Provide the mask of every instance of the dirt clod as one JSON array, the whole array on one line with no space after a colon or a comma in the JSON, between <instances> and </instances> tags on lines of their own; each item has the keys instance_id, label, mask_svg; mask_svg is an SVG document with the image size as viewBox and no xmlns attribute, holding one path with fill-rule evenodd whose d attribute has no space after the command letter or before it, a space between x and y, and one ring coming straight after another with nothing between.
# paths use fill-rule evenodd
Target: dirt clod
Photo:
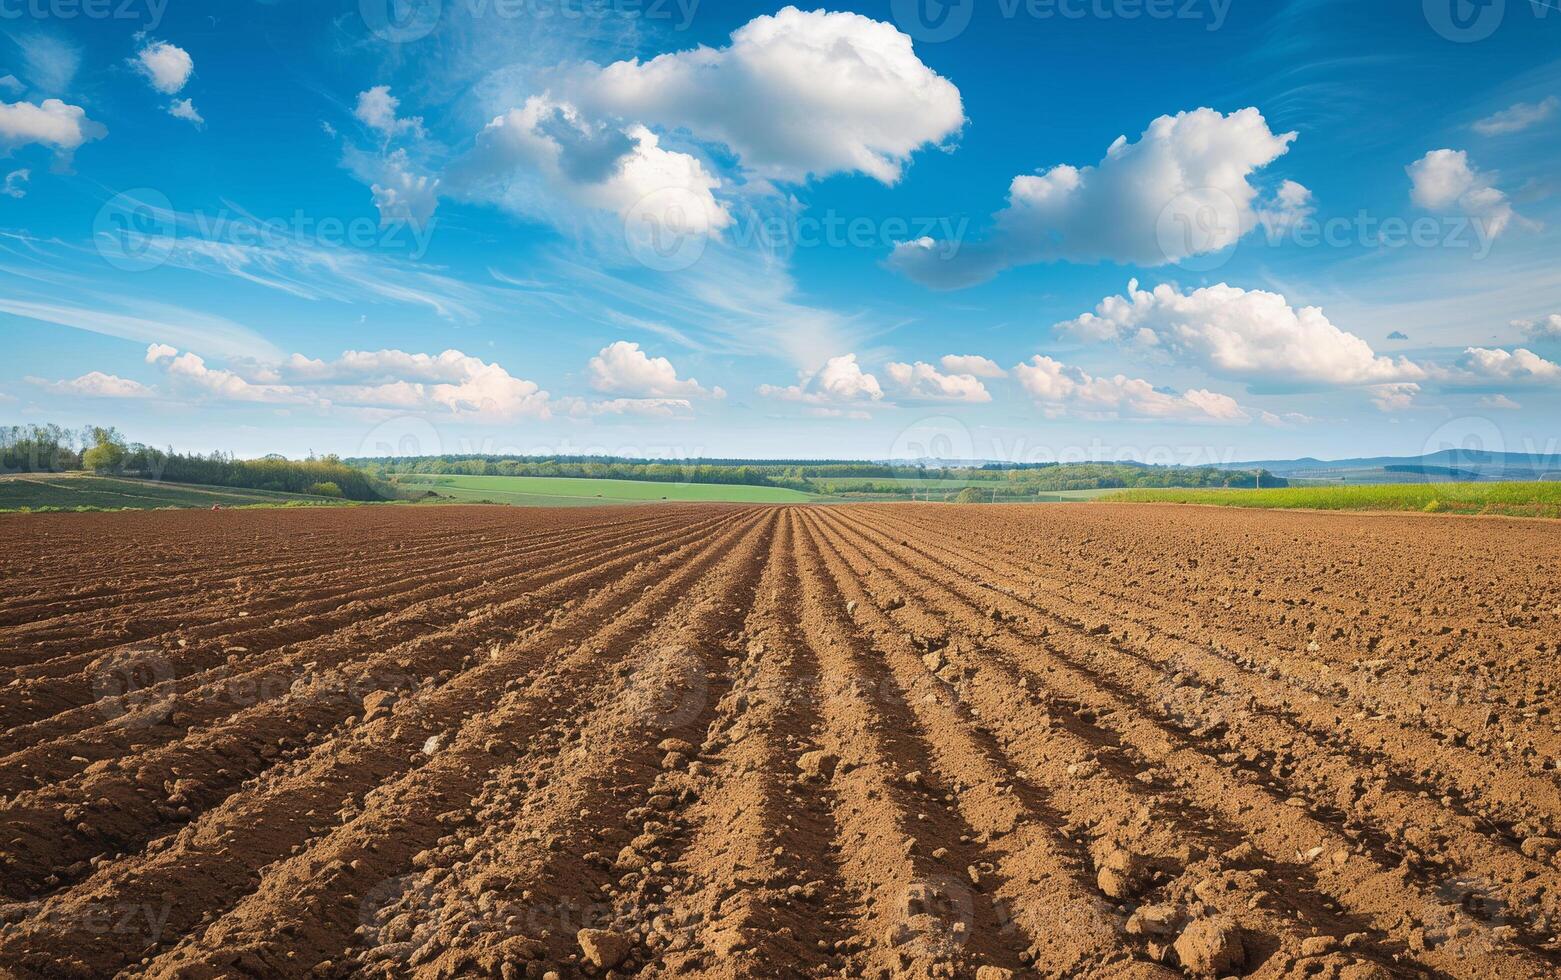
<instances>
[{"instance_id":1,"label":"dirt clod","mask_svg":"<svg viewBox=\"0 0 1561 980\"><path fill-rule=\"evenodd\" d=\"M1198 919L1185 928L1174 944L1174 950L1182 966L1194 975L1206 977L1222 977L1240 968L1245 962L1246 954L1242 930L1234 920L1224 917Z\"/></svg>"},{"instance_id":2,"label":"dirt clod","mask_svg":"<svg viewBox=\"0 0 1561 980\"><path fill-rule=\"evenodd\" d=\"M629 938L614 931L598 929L582 929L577 934L577 940L588 962L599 968L612 968L618 966L628 955L633 946Z\"/></svg>"},{"instance_id":3,"label":"dirt clod","mask_svg":"<svg viewBox=\"0 0 1561 980\"><path fill-rule=\"evenodd\" d=\"M1146 884L1149 869L1142 859L1123 848L1113 848L1103 855L1097 865L1097 885L1103 894L1114 899L1125 899L1135 897Z\"/></svg>"},{"instance_id":4,"label":"dirt clod","mask_svg":"<svg viewBox=\"0 0 1561 980\"><path fill-rule=\"evenodd\" d=\"M838 757L831 753L821 750L813 750L802 754L797 760L797 768L805 778L827 780L832 779L839 761Z\"/></svg>"}]
</instances>

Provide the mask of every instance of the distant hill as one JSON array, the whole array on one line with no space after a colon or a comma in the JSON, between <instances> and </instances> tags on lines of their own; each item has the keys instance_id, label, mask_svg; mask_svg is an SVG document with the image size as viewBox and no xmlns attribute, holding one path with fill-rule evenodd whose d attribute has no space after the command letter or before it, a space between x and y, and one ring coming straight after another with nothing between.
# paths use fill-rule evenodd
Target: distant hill
<instances>
[{"instance_id":1,"label":"distant hill","mask_svg":"<svg viewBox=\"0 0 1561 980\"><path fill-rule=\"evenodd\" d=\"M1225 465L1219 468L1233 470L1265 469L1288 479L1364 483L1561 480L1561 454L1500 453L1476 450L1448 449L1418 456L1383 456L1325 460L1313 458L1247 461Z\"/></svg>"}]
</instances>

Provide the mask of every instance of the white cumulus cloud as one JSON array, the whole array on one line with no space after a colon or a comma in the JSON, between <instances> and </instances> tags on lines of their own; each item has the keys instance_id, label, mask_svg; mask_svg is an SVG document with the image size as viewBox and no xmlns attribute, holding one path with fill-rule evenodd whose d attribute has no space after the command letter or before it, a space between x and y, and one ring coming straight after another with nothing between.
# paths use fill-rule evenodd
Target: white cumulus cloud
<instances>
[{"instance_id":1,"label":"white cumulus cloud","mask_svg":"<svg viewBox=\"0 0 1561 980\"><path fill-rule=\"evenodd\" d=\"M1550 341L1561 341L1561 314L1552 314L1533 320L1526 320L1514 321L1512 325L1524 332L1525 336L1535 342Z\"/></svg>"},{"instance_id":2,"label":"white cumulus cloud","mask_svg":"<svg viewBox=\"0 0 1561 980\"><path fill-rule=\"evenodd\" d=\"M692 416L693 404L687 399L657 398L617 398L590 402L578 400L572 415L581 416L637 416L651 418L688 418Z\"/></svg>"},{"instance_id":3,"label":"white cumulus cloud","mask_svg":"<svg viewBox=\"0 0 1561 980\"><path fill-rule=\"evenodd\" d=\"M650 357L634 342L617 341L604 348L588 362L587 373L590 385L597 391L633 396L637 398L676 399L711 397L721 398L726 394L720 387L710 390L703 388L696 379L680 379L673 364L665 357Z\"/></svg>"},{"instance_id":4,"label":"white cumulus cloud","mask_svg":"<svg viewBox=\"0 0 1561 980\"><path fill-rule=\"evenodd\" d=\"M1184 293L1165 283L1145 292L1132 280L1125 296L1105 297L1095 311L1057 325L1058 330L1088 341L1114 340L1160 350L1221 376L1249 382L1272 381L1349 385L1381 384L1424 379L1426 370L1408 359L1378 356L1365 340L1332 324L1319 307L1293 308L1282 294L1218 284Z\"/></svg>"},{"instance_id":5,"label":"white cumulus cloud","mask_svg":"<svg viewBox=\"0 0 1561 980\"><path fill-rule=\"evenodd\" d=\"M155 391L139 382L98 371L92 371L74 379L54 381L28 376L27 381L57 394L94 398L132 399L154 397Z\"/></svg>"},{"instance_id":6,"label":"white cumulus cloud","mask_svg":"<svg viewBox=\"0 0 1561 980\"><path fill-rule=\"evenodd\" d=\"M376 86L359 93L354 113L355 117L366 126L388 137L402 135L421 136L423 132L423 121L421 117L398 117L399 100L392 95L388 85Z\"/></svg>"},{"instance_id":7,"label":"white cumulus cloud","mask_svg":"<svg viewBox=\"0 0 1561 980\"><path fill-rule=\"evenodd\" d=\"M88 118L83 108L55 99L46 99L40 104L26 102L0 103L0 148L7 150L30 144L39 144L53 148L60 162L68 161L73 151L87 142L105 137L108 131L104 126Z\"/></svg>"},{"instance_id":8,"label":"white cumulus cloud","mask_svg":"<svg viewBox=\"0 0 1561 980\"><path fill-rule=\"evenodd\" d=\"M147 362L161 367L174 386L223 401L247 403L296 404L319 403L319 399L305 391L282 385L252 383L231 370L209 367L204 358L192 352L182 352L166 344L149 345L146 356Z\"/></svg>"},{"instance_id":9,"label":"white cumulus cloud","mask_svg":"<svg viewBox=\"0 0 1561 980\"><path fill-rule=\"evenodd\" d=\"M1414 407L1415 399L1422 389L1418 383L1406 382L1373 386L1369 390L1373 402L1379 410L1390 413L1407 410Z\"/></svg>"},{"instance_id":10,"label":"white cumulus cloud","mask_svg":"<svg viewBox=\"0 0 1561 980\"><path fill-rule=\"evenodd\" d=\"M397 149L378 161L377 178L370 185L374 204L379 212L382 227L402 221L421 228L428 223L436 210L442 185L438 177L419 172L404 149Z\"/></svg>"},{"instance_id":11,"label":"white cumulus cloud","mask_svg":"<svg viewBox=\"0 0 1561 980\"><path fill-rule=\"evenodd\" d=\"M1259 205L1257 213L1259 221L1270 236L1280 237L1290 232L1300 223L1314 214L1313 194L1307 187L1293 180L1286 180L1282 182L1275 192L1272 199Z\"/></svg>"},{"instance_id":12,"label":"white cumulus cloud","mask_svg":"<svg viewBox=\"0 0 1561 980\"><path fill-rule=\"evenodd\" d=\"M996 378L1006 376L1006 371L994 361L986 357L978 355L955 355L951 354L941 357L940 362L945 371L956 374L964 374L982 378Z\"/></svg>"},{"instance_id":13,"label":"white cumulus cloud","mask_svg":"<svg viewBox=\"0 0 1561 980\"><path fill-rule=\"evenodd\" d=\"M1467 153L1461 150L1439 149L1430 152L1406 168L1412 182L1411 199L1418 206L1434 212L1459 212L1473 220L1488 238L1495 239L1507 229L1516 216L1507 195L1494 185L1494 175L1480 171L1470 163Z\"/></svg>"},{"instance_id":14,"label":"white cumulus cloud","mask_svg":"<svg viewBox=\"0 0 1561 980\"><path fill-rule=\"evenodd\" d=\"M1525 348L1512 350L1469 347L1457 361L1455 367L1462 377L1456 375L1450 380L1485 380L1517 383L1550 382L1561 380L1561 366L1544 358Z\"/></svg>"},{"instance_id":15,"label":"white cumulus cloud","mask_svg":"<svg viewBox=\"0 0 1561 980\"><path fill-rule=\"evenodd\" d=\"M575 100L594 111L657 126L689 130L698 139L726 144L749 172L790 182L859 170L886 184L897 181L905 163L918 148L942 143L961 129L965 116L958 88L920 62L909 37L890 24L853 13L799 10L788 6L775 14L757 17L735 31L727 48L703 46L642 61L623 61L601 68L590 64L570 73L567 85Z\"/></svg>"},{"instance_id":16,"label":"white cumulus cloud","mask_svg":"<svg viewBox=\"0 0 1561 980\"><path fill-rule=\"evenodd\" d=\"M1262 411L1259 417L1262 423L1271 427L1282 428L1312 424L1318 420L1301 412L1292 412L1276 413L1268 411Z\"/></svg>"},{"instance_id":17,"label":"white cumulus cloud","mask_svg":"<svg viewBox=\"0 0 1561 980\"><path fill-rule=\"evenodd\" d=\"M1094 376L1077 367L1067 365L1045 355L1034 355L1030 361L1014 366L1013 374L1025 391L1051 415L1080 414L1092 417L1115 417L1230 422L1249 421L1248 413L1231 397L1204 389L1173 393L1157 388L1146 380L1129 378L1121 374L1112 377Z\"/></svg>"},{"instance_id":18,"label":"white cumulus cloud","mask_svg":"<svg viewBox=\"0 0 1561 980\"><path fill-rule=\"evenodd\" d=\"M155 41L144 45L131 62L156 91L169 95L179 92L188 81L194 69L193 60L187 51L167 42Z\"/></svg>"},{"instance_id":19,"label":"white cumulus cloud","mask_svg":"<svg viewBox=\"0 0 1561 980\"><path fill-rule=\"evenodd\" d=\"M1155 266L1229 247L1260 223L1265 207L1272 218L1295 214L1307 205L1310 193L1298 184L1287 184L1274 204L1265 204L1249 178L1286 152L1296 133L1274 134L1256 107L1225 114L1203 108L1154 119L1135 144L1120 136L1097 165L1082 168L1063 164L1037 174L1019 175L1011 181L1007 207L995 215L995 228L987 240L972 243L940 242L925 238L899 245L890 258L891 265L920 282L939 288L956 288L978 283L1009 267L1051 261L1090 263L1105 261Z\"/></svg>"},{"instance_id":20,"label":"white cumulus cloud","mask_svg":"<svg viewBox=\"0 0 1561 980\"><path fill-rule=\"evenodd\" d=\"M991 401L990 393L974 374L940 372L934 365L919 361L914 363L892 362L885 365L885 372L906 397L919 400L982 403Z\"/></svg>"},{"instance_id":21,"label":"white cumulus cloud","mask_svg":"<svg viewBox=\"0 0 1561 980\"><path fill-rule=\"evenodd\" d=\"M550 395L533 381L514 377L503 367L453 349L434 355L396 350L348 351L333 360L312 359L296 354L275 363L242 358L230 368L211 368L201 356L160 343L148 346L146 361L163 368L173 385L218 401L308 405L324 409L333 405L356 408L449 413L463 419L505 421L521 418L547 418L551 416Z\"/></svg>"},{"instance_id":22,"label":"white cumulus cloud","mask_svg":"<svg viewBox=\"0 0 1561 980\"><path fill-rule=\"evenodd\" d=\"M671 234L707 235L731 225L732 217L713 194L721 185L696 156L663 148L658 136L642 125L619 126L589 119L572 105L534 95L523 106L496 117L477 138L475 150L448 177L461 191L485 191L503 196L512 180L524 184L533 174L541 178L543 191L527 193L523 206L546 212L548 196L561 195L575 205L618 214L621 218L652 217ZM655 215L640 214L647 206L655 211Z\"/></svg>"},{"instance_id":23,"label":"white cumulus cloud","mask_svg":"<svg viewBox=\"0 0 1561 980\"><path fill-rule=\"evenodd\" d=\"M819 406L863 404L883 400L884 394L877 378L861 369L855 354L844 354L828 359L822 367L814 371L798 371L799 384L781 387L762 384L758 390L761 396Z\"/></svg>"},{"instance_id":24,"label":"white cumulus cloud","mask_svg":"<svg viewBox=\"0 0 1561 980\"><path fill-rule=\"evenodd\" d=\"M190 122L197 126L203 125L205 121L203 117L193 104L191 99L177 99L170 103L166 111L172 116Z\"/></svg>"}]
</instances>

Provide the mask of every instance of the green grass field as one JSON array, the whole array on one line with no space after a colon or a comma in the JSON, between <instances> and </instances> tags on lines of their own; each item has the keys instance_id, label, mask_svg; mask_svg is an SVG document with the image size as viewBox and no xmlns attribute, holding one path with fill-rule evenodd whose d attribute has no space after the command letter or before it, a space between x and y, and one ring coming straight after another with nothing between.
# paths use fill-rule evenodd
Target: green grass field
<instances>
[{"instance_id":1,"label":"green grass field","mask_svg":"<svg viewBox=\"0 0 1561 980\"><path fill-rule=\"evenodd\" d=\"M1259 490L1128 490L1113 492L1101 499L1113 502L1180 503L1262 508L1340 510L1415 511L1561 518L1561 481L1537 482L1404 484L1295 487Z\"/></svg>"},{"instance_id":2,"label":"green grass field","mask_svg":"<svg viewBox=\"0 0 1561 980\"><path fill-rule=\"evenodd\" d=\"M328 498L268 491L157 482L153 481L68 474L14 475L0 480L0 511L110 510L131 509L235 507L239 506L303 504L313 505L339 503Z\"/></svg>"},{"instance_id":3,"label":"green grass field","mask_svg":"<svg viewBox=\"0 0 1561 980\"><path fill-rule=\"evenodd\" d=\"M805 503L818 499L812 495L782 488L719 484L688 484L642 481L574 478L437 475L415 474L397 477L396 483L407 491L431 490L441 496L463 501L504 503L531 506L582 506L669 501L697 502L782 503Z\"/></svg>"},{"instance_id":4,"label":"green grass field","mask_svg":"<svg viewBox=\"0 0 1561 980\"><path fill-rule=\"evenodd\" d=\"M1108 489L1088 489L1086 490L1043 491L1036 494L1034 498L1037 502L1075 502L1096 500L1121 491Z\"/></svg>"},{"instance_id":5,"label":"green grass field","mask_svg":"<svg viewBox=\"0 0 1561 980\"><path fill-rule=\"evenodd\" d=\"M962 489L971 488L981 491L989 502L995 490L997 503L1074 502L1093 499L1114 491L1095 489L1083 490L1037 491L1019 483L1003 480L985 480L889 477L866 478L812 478L809 482L820 496L835 501L890 502L917 500L952 501ZM897 488L895 492L874 492L860 489L864 484Z\"/></svg>"}]
</instances>

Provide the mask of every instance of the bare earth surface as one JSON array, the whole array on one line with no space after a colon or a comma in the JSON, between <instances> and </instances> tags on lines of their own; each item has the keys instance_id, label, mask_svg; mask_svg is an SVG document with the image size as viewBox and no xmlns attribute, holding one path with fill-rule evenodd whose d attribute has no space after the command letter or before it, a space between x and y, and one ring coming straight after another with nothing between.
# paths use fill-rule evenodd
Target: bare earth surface
<instances>
[{"instance_id":1,"label":"bare earth surface","mask_svg":"<svg viewBox=\"0 0 1561 980\"><path fill-rule=\"evenodd\" d=\"M936 976L1552 977L1561 972L1561 732L1554 702L1561 658L1561 526L1531 521L1118 506L964 508L908 505L837 508L690 506L553 510L454 507L22 516L0 521L0 975L208 977Z\"/></svg>"}]
</instances>

